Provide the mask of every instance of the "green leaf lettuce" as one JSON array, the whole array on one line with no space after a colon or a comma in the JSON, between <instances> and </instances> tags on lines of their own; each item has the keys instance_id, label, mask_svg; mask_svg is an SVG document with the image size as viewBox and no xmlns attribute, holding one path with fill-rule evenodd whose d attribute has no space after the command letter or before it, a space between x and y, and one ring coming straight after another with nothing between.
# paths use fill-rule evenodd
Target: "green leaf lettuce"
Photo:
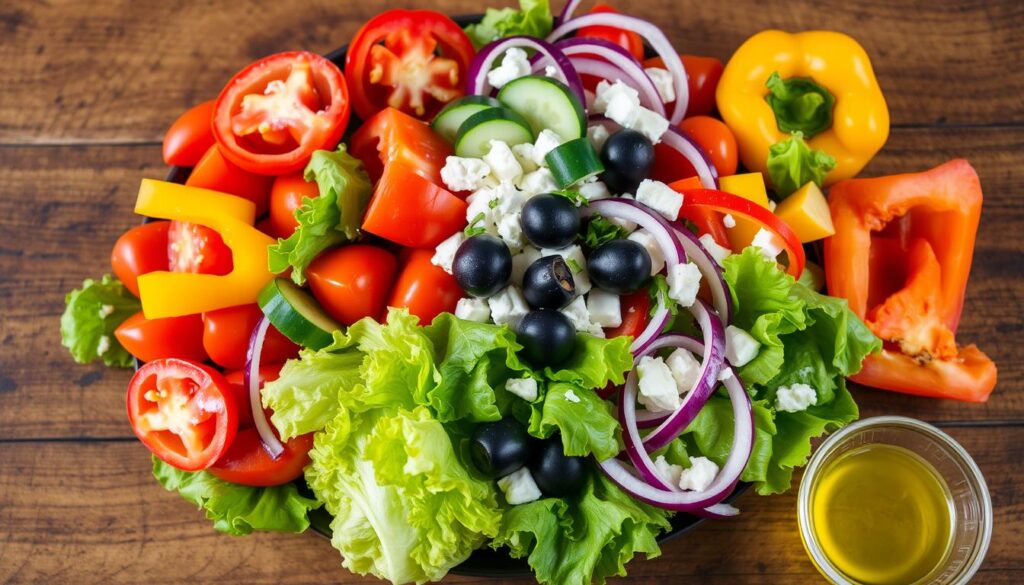
<instances>
[{"instance_id":1,"label":"green leaf lettuce","mask_svg":"<svg viewBox=\"0 0 1024 585\"><path fill-rule=\"evenodd\" d=\"M83 364L99 359L109 366L126 367L133 366L133 358L121 345L114 335L115 329L131 316L141 310L141 304L118 279L110 275L104 275L99 281L91 279L84 280L81 288L72 291L65 296L66 308L61 317L61 342L70 352L75 361Z\"/></svg>"}]
</instances>

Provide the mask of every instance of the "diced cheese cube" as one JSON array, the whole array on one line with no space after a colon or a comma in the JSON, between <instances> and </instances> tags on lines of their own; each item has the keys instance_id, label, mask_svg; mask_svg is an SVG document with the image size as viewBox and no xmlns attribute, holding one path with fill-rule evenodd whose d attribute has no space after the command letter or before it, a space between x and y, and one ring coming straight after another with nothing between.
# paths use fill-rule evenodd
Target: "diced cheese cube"
<instances>
[{"instance_id":1,"label":"diced cheese cube","mask_svg":"<svg viewBox=\"0 0 1024 585\"><path fill-rule=\"evenodd\" d=\"M654 466L659 475L663 480L672 485L678 485L683 468L679 465L669 463L663 455L659 455L654 461Z\"/></svg>"},{"instance_id":2,"label":"diced cheese cube","mask_svg":"<svg viewBox=\"0 0 1024 585\"><path fill-rule=\"evenodd\" d=\"M677 385L678 391L682 394L689 392L696 384L699 381L701 364L690 351L680 348L673 351L668 357L666 362Z\"/></svg>"},{"instance_id":3,"label":"diced cheese cube","mask_svg":"<svg viewBox=\"0 0 1024 585\"><path fill-rule=\"evenodd\" d=\"M546 167L547 165L545 158L550 151L562 144L563 140L557 133L549 129L544 129L538 135L533 146L533 160L535 164L541 167Z\"/></svg>"},{"instance_id":4,"label":"diced cheese cube","mask_svg":"<svg viewBox=\"0 0 1024 585\"><path fill-rule=\"evenodd\" d=\"M568 247L556 250L554 249L542 249L542 256L557 255L562 256L569 268L574 280L577 295L583 295L590 291L592 287L586 268L587 262L580 245L573 245Z\"/></svg>"},{"instance_id":5,"label":"diced cheese cube","mask_svg":"<svg viewBox=\"0 0 1024 585\"><path fill-rule=\"evenodd\" d=\"M455 255L461 245L466 240L463 231L459 231L454 234L440 243L435 249L435 253L431 259L431 263L441 268L449 274L452 274L452 267Z\"/></svg>"},{"instance_id":6,"label":"diced cheese cube","mask_svg":"<svg viewBox=\"0 0 1024 585\"><path fill-rule=\"evenodd\" d=\"M835 231L828 202L817 185L812 180L789 196L779 204L773 212L790 227L802 243L814 241L833 235Z\"/></svg>"},{"instance_id":7,"label":"diced cheese cube","mask_svg":"<svg viewBox=\"0 0 1024 585\"><path fill-rule=\"evenodd\" d=\"M640 229L628 235L627 239L638 243L644 247L651 259L651 276L660 273L665 266L664 252L652 233L648 230L644 229Z\"/></svg>"},{"instance_id":8,"label":"diced cheese cube","mask_svg":"<svg viewBox=\"0 0 1024 585\"><path fill-rule=\"evenodd\" d=\"M524 466L512 473L498 480L497 485L504 495L507 503L514 506L531 502L540 499L542 495L528 468Z\"/></svg>"},{"instance_id":9,"label":"diced cheese cube","mask_svg":"<svg viewBox=\"0 0 1024 585\"><path fill-rule=\"evenodd\" d=\"M493 192L496 194L497 202L493 208L497 220L501 216L509 214L516 214L520 212L526 200L526 196L521 192L510 182L504 182L493 188Z\"/></svg>"},{"instance_id":10,"label":"diced cheese cube","mask_svg":"<svg viewBox=\"0 0 1024 585\"><path fill-rule=\"evenodd\" d=\"M600 153L610 134L606 127L602 124L595 124L595 125L588 127L587 134L588 139L596 152Z\"/></svg>"},{"instance_id":11,"label":"diced cheese cube","mask_svg":"<svg viewBox=\"0 0 1024 585\"><path fill-rule=\"evenodd\" d=\"M781 239L773 233L761 227L751 242L751 246L759 248L761 253L767 258L774 261L783 250L785 246Z\"/></svg>"},{"instance_id":12,"label":"diced cheese cube","mask_svg":"<svg viewBox=\"0 0 1024 585\"><path fill-rule=\"evenodd\" d=\"M636 201L642 203L672 221L676 221L683 202L683 196L662 182L649 179L645 179L637 186Z\"/></svg>"},{"instance_id":13,"label":"diced cheese cube","mask_svg":"<svg viewBox=\"0 0 1024 585\"><path fill-rule=\"evenodd\" d=\"M655 144L658 144L670 125L669 120L649 109L641 107L636 113L629 127L634 130L641 133Z\"/></svg>"},{"instance_id":14,"label":"diced cheese cube","mask_svg":"<svg viewBox=\"0 0 1024 585\"><path fill-rule=\"evenodd\" d=\"M491 313L487 300L476 298L462 298L457 302L454 315L458 318L470 321L485 323L489 321Z\"/></svg>"},{"instance_id":15,"label":"diced cheese cube","mask_svg":"<svg viewBox=\"0 0 1024 585\"><path fill-rule=\"evenodd\" d=\"M732 254L731 250L729 248L719 245L710 234L704 234L698 238L705 249L714 260L721 266L726 258Z\"/></svg>"},{"instance_id":16,"label":"diced cheese cube","mask_svg":"<svg viewBox=\"0 0 1024 585\"><path fill-rule=\"evenodd\" d=\"M726 214L723 218L723 224L725 227L730 229L736 227L736 221L732 214Z\"/></svg>"},{"instance_id":17,"label":"diced cheese cube","mask_svg":"<svg viewBox=\"0 0 1024 585\"><path fill-rule=\"evenodd\" d=\"M734 373L731 367L725 367L720 370L718 377L718 381L724 381L729 379L733 377Z\"/></svg>"},{"instance_id":18,"label":"diced cheese cube","mask_svg":"<svg viewBox=\"0 0 1024 585\"><path fill-rule=\"evenodd\" d=\"M593 108L603 113L607 108L610 101L618 96L623 96L629 101L635 103L638 107L640 103L638 92L620 80L610 83L606 80L602 80L597 84Z\"/></svg>"},{"instance_id":19,"label":"diced cheese cube","mask_svg":"<svg viewBox=\"0 0 1024 585\"><path fill-rule=\"evenodd\" d=\"M587 294L586 307L591 321L600 326L606 328L611 328L618 327L622 324L621 303L619 295L598 289L593 289Z\"/></svg>"},{"instance_id":20,"label":"diced cheese cube","mask_svg":"<svg viewBox=\"0 0 1024 585\"><path fill-rule=\"evenodd\" d=\"M512 146L511 149L522 169L524 174L532 172L539 168L537 164L534 161L534 145L529 143L523 143Z\"/></svg>"},{"instance_id":21,"label":"diced cheese cube","mask_svg":"<svg viewBox=\"0 0 1024 585\"><path fill-rule=\"evenodd\" d=\"M760 347L760 343L744 330L730 324L726 329L726 356L730 364L735 367L740 367L748 363L758 355Z\"/></svg>"},{"instance_id":22,"label":"diced cheese cube","mask_svg":"<svg viewBox=\"0 0 1024 585\"><path fill-rule=\"evenodd\" d=\"M682 470L680 477L679 486L682 490L702 491L708 488L716 477L719 471L718 465L705 457L692 457L690 460L690 467Z\"/></svg>"},{"instance_id":23,"label":"diced cheese cube","mask_svg":"<svg viewBox=\"0 0 1024 585\"><path fill-rule=\"evenodd\" d=\"M529 402L535 401L539 396L537 379L529 378L513 378L506 381L505 389L509 392Z\"/></svg>"},{"instance_id":24,"label":"diced cheese cube","mask_svg":"<svg viewBox=\"0 0 1024 585\"><path fill-rule=\"evenodd\" d=\"M667 281L669 288L668 296L684 307L689 307L693 305L700 288L701 273L698 267L691 262L674 265L668 272Z\"/></svg>"},{"instance_id":25,"label":"diced cheese cube","mask_svg":"<svg viewBox=\"0 0 1024 585\"><path fill-rule=\"evenodd\" d=\"M559 186L555 180L550 170L546 168L540 168L537 170L527 174L522 178L519 188L528 196L545 193L550 193L559 189Z\"/></svg>"},{"instance_id":26,"label":"diced cheese cube","mask_svg":"<svg viewBox=\"0 0 1024 585\"><path fill-rule=\"evenodd\" d=\"M628 95L620 93L609 98L605 112L606 117L627 128L631 128L637 119L642 109L638 102L634 102Z\"/></svg>"},{"instance_id":27,"label":"diced cheese cube","mask_svg":"<svg viewBox=\"0 0 1024 585\"><path fill-rule=\"evenodd\" d=\"M486 186L486 179L491 172L488 163L481 159L452 156L447 156L445 165L441 170L441 178L447 188L453 191L474 191Z\"/></svg>"},{"instance_id":28,"label":"diced cheese cube","mask_svg":"<svg viewBox=\"0 0 1024 585\"><path fill-rule=\"evenodd\" d=\"M662 68L653 67L644 69L655 86L661 98L664 103L670 103L674 102L676 98L674 85L671 73L666 69Z\"/></svg>"},{"instance_id":29,"label":"diced cheese cube","mask_svg":"<svg viewBox=\"0 0 1024 585\"><path fill-rule=\"evenodd\" d=\"M789 386L782 386L777 389L775 406L777 411L792 412L797 412L805 410L810 406L816 404L817 400L817 394L814 388L806 384L800 383L796 383Z\"/></svg>"},{"instance_id":30,"label":"diced cheese cube","mask_svg":"<svg viewBox=\"0 0 1024 585\"><path fill-rule=\"evenodd\" d=\"M517 159L507 143L497 140L490 140L490 149L483 159L490 168L492 174L499 181L503 182L516 180L523 174L523 170Z\"/></svg>"},{"instance_id":31,"label":"diced cheese cube","mask_svg":"<svg viewBox=\"0 0 1024 585\"><path fill-rule=\"evenodd\" d=\"M577 331L583 333L588 333L600 337L604 336L600 326L593 323L583 296L577 297L565 307L561 309L561 313L568 317Z\"/></svg>"},{"instance_id":32,"label":"diced cheese cube","mask_svg":"<svg viewBox=\"0 0 1024 585\"><path fill-rule=\"evenodd\" d=\"M639 388L638 401L650 411L655 412L673 411L681 405L676 383L669 368L661 357L644 356L636 367L639 379Z\"/></svg>"},{"instance_id":33,"label":"diced cheese cube","mask_svg":"<svg viewBox=\"0 0 1024 585\"><path fill-rule=\"evenodd\" d=\"M520 220L521 212L516 212L511 214L503 215L497 223L497 229L499 236L507 245L511 251L515 252L522 248L524 244L524 240Z\"/></svg>"},{"instance_id":34,"label":"diced cheese cube","mask_svg":"<svg viewBox=\"0 0 1024 585\"><path fill-rule=\"evenodd\" d=\"M513 256L512 261L512 267L511 282L516 285L521 286L526 271L531 264L541 257L541 251L535 247L529 246L525 246L520 253Z\"/></svg>"},{"instance_id":35,"label":"diced cheese cube","mask_svg":"<svg viewBox=\"0 0 1024 585\"><path fill-rule=\"evenodd\" d=\"M583 198L590 202L610 198L611 194L606 184L600 181L594 181L590 182L585 182L578 187L578 191Z\"/></svg>"},{"instance_id":36,"label":"diced cheese cube","mask_svg":"<svg viewBox=\"0 0 1024 585\"><path fill-rule=\"evenodd\" d=\"M494 323L500 325L507 324L514 328L529 311L529 307L519 288L511 284L495 295L487 299L491 312L491 318Z\"/></svg>"},{"instance_id":37,"label":"diced cheese cube","mask_svg":"<svg viewBox=\"0 0 1024 585\"><path fill-rule=\"evenodd\" d=\"M530 74L531 68L527 54L523 49L513 47L506 51L499 66L491 70L487 75L488 83L494 88L499 89L511 81Z\"/></svg>"}]
</instances>

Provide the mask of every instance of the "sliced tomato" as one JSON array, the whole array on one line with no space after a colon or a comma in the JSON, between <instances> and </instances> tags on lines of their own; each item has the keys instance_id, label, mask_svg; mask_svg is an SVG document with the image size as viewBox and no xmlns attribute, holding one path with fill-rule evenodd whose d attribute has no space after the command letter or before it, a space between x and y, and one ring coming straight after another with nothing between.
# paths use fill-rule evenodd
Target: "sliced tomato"
<instances>
[{"instance_id":1,"label":"sliced tomato","mask_svg":"<svg viewBox=\"0 0 1024 585\"><path fill-rule=\"evenodd\" d=\"M114 273L135 296L139 296L137 279L140 275L155 271L167 271L169 266L168 255L168 234L170 222L164 221L156 221L132 228L123 234L114 245L111 256L111 262Z\"/></svg>"},{"instance_id":2,"label":"sliced tomato","mask_svg":"<svg viewBox=\"0 0 1024 585\"><path fill-rule=\"evenodd\" d=\"M223 375L209 367L182 359L163 359L145 364L133 376L127 392L127 407L130 424L137 437L156 456L168 464L185 471L195 471L208 468L223 456L235 438L238 428L238 405Z\"/></svg>"},{"instance_id":3,"label":"sliced tomato","mask_svg":"<svg viewBox=\"0 0 1024 585\"><path fill-rule=\"evenodd\" d=\"M251 334L263 315L258 305L252 304L225 308L204 313L202 318L204 327L202 337L202 343L207 353L214 362L223 367L234 369L245 367ZM270 325L264 342L262 360L266 362L282 362L298 355L299 347L284 336L274 327Z\"/></svg>"},{"instance_id":4,"label":"sliced tomato","mask_svg":"<svg viewBox=\"0 0 1024 585\"><path fill-rule=\"evenodd\" d=\"M407 307L410 314L417 316L423 325L431 323L437 315L446 312L454 312L457 301L465 295L454 277L430 262L435 251L428 249L413 250L403 260L404 264L392 291L388 307Z\"/></svg>"},{"instance_id":5,"label":"sliced tomato","mask_svg":"<svg viewBox=\"0 0 1024 585\"><path fill-rule=\"evenodd\" d=\"M395 276L397 265L395 257L383 248L369 245L349 245L329 250L321 254L311 263L306 271L312 293L329 315L344 325L349 325L365 317L379 318L383 313Z\"/></svg>"},{"instance_id":6,"label":"sliced tomato","mask_svg":"<svg viewBox=\"0 0 1024 585\"><path fill-rule=\"evenodd\" d=\"M366 120L388 106L423 119L430 119L446 104L462 96L466 77L475 52L472 44L460 26L444 14L435 11L391 9L375 16L358 31L350 44L346 57L345 74L352 91L353 106L360 118Z\"/></svg>"},{"instance_id":7,"label":"sliced tomato","mask_svg":"<svg viewBox=\"0 0 1024 585\"><path fill-rule=\"evenodd\" d=\"M196 273L222 275L230 273L233 268L232 253L216 230L197 224L172 220L169 227L167 252L170 270L174 272Z\"/></svg>"},{"instance_id":8,"label":"sliced tomato","mask_svg":"<svg viewBox=\"0 0 1024 585\"><path fill-rule=\"evenodd\" d=\"M724 68L721 60L711 57L680 55L687 77L689 96L689 100L685 116L709 115L714 109L716 102L716 90ZM644 67L666 68L664 62L660 57L644 60Z\"/></svg>"},{"instance_id":9,"label":"sliced tomato","mask_svg":"<svg viewBox=\"0 0 1024 585\"><path fill-rule=\"evenodd\" d=\"M694 225L699 236L710 235L717 244L726 248L731 248L731 246L723 219L723 214L715 210L703 207L694 207L688 211L685 219ZM683 180L673 182L672 187L679 192L690 189L702 189L703 185L699 177L694 176Z\"/></svg>"},{"instance_id":10,"label":"sliced tomato","mask_svg":"<svg viewBox=\"0 0 1024 585\"><path fill-rule=\"evenodd\" d=\"M215 139L225 158L253 174L278 175L302 170L315 150L335 148L344 133L350 116L349 94L344 76L337 66L322 56L310 52L299 51L275 54L255 62L234 76L221 93L216 102L213 127Z\"/></svg>"},{"instance_id":11,"label":"sliced tomato","mask_svg":"<svg viewBox=\"0 0 1024 585\"><path fill-rule=\"evenodd\" d=\"M253 202L256 207L256 217L260 217L267 212L270 192L274 178L263 175L249 172L229 161L222 154L218 146L213 145L195 166L186 182L186 185L213 190L238 196Z\"/></svg>"},{"instance_id":12,"label":"sliced tomato","mask_svg":"<svg viewBox=\"0 0 1024 585\"><path fill-rule=\"evenodd\" d=\"M620 297L620 308L622 316L622 322L620 326L613 328L606 328L605 333L608 338L623 336L637 337L645 328L649 320L650 304L650 293L645 287L637 291Z\"/></svg>"},{"instance_id":13,"label":"sliced tomato","mask_svg":"<svg viewBox=\"0 0 1024 585\"><path fill-rule=\"evenodd\" d=\"M275 486L291 482L301 476L305 467L310 461L309 452L313 445L313 433L302 435L283 443L284 450L276 459L271 457L263 446L256 429L251 428L240 431L229 449L213 466L206 470L221 480L237 484L260 487Z\"/></svg>"},{"instance_id":14,"label":"sliced tomato","mask_svg":"<svg viewBox=\"0 0 1024 585\"><path fill-rule=\"evenodd\" d=\"M605 40L626 49L638 60L643 60L645 51L642 37L638 33L608 26L599 25L582 27L575 36ZM595 5L589 13L619 13L613 8L603 3Z\"/></svg>"},{"instance_id":15,"label":"sliced tomato","mask_svg":"<svg viewBox=\"0 0 1024 585\"><path fill-rule=\"evenodd\" d=\"M434 246L465 226L467 204L447 190L424 178L407 165L392 161L387 167L375 190L364 217L363 230L404 246L421 248Z\"/></svg>"},{"instance_id":16,"label":"sliced tomato","mask_svg":"<svg viewBox=\"0 0 1024 585\"><path fill-rule=\"evenodd\" d=\"M170 127L164 137L162 152L165 164L187 167L194 167L215 142L212 128L215 100L210 100L193 107L181 115Z\"/></svg>"},{"instance_id":17,"label":"sliced tomato","mask_svg":"<svg viewBox=\"0 0 1024 585\"><path fill-rule=\"evenodd\" d=\"M245 370L235 370L224 374L225 379L234 395L239 407L239 429L242 430L254 427L252 412L250 405L249 390L245 384ZM260 366L258 373L260 387L267 382L275 380L279 377L281 368L284 364L279 363L275 364L267 364ZM264 408L265 415L269 418L270 414L269 409Z\"/></svg>"},{"instance_id":18,"label":"sliced tomato","mask_svg":"<svg viewBox=\"0 0 1024 585\"><path fill-rule=\"evenodd\" d=\"M387 108L369 119L352 137L349 144L351 154L362 161L374 183L382 178L385 166L395 162L403 163L420 175L439 185L443 184L439 173L446 163L447 157L453 154L450 144L423 122L392 108Z\"/></svg>"},{"instance_id":19,"label":"sliced tomato","mask_svg":"<svg viewBox=\"0 0 1024 585\"><path fill-rule=\"evenodd\" d=\"M274 181L270 195L270 229L273 236L280 238L288 238L298 226L298 222L295 216L295 212L302 204L304 198L315 198L319 196L319 190L315 181L305 181L302 172L278 176Z\"/></svg>"},{"instance_id":20,"label":"sliced tomato","mask_svg":"<svg viewBox=\"0 0 1024 585\"><path fill-rule=\"evenodd\" d=\"M146 319L141 311L126 320L115 330L114 334L119 343L133 356L144 362L150 362L166 358L177 358L202 362L208 358L203 346L203 323L200 315L191 315L158 319Z\"/></svg>"}]
</instances>

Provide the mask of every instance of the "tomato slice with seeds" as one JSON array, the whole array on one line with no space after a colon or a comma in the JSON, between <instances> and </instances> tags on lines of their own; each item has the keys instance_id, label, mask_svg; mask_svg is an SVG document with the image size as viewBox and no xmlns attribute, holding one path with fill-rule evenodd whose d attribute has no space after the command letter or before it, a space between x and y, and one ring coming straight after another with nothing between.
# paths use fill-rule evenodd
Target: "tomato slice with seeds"
<instances>
[{"instance_id":1,"label":"tomato slice with seeds","mask_svg":"<svg viewBox=\"0 0 1024 585\"><path fill-rule=\"evenodd\" d=\"M180 359L164 359L147 363L136 372L129 385L127 396L127 407L130 424L137 437L155 455L168 464L185 471L195 471L209 468L226 452L236 436L239 419L237 402L224 377L218 372L206 366Z\"/></svg>"},{"instance_id":2,"label":"tomato slice with seeds","mask_svg":"<svg viewBox=\"0 0 1024 585\"><path fill-rule=\"evenodd\" d=\"M233 268L232 253L216 230L197 224L175 220L170 222L167 251L170 271L177 272L225 275L231 272Z\"/></svg>"},{"instance_id":3,"label":"tomato slice with seeds","mask_svg":"<svg viewBox=\"0 0 1024 585\"><path fill-rule=\"evenodd\" d=\"M297 51L276 54L257 61L234 76L217 99L213 124L214 136L223 155L231 162L249 172L266 175L279 175L302 170L315 150L334 148L345 131L350 113L348 90L344 76L338 67L324 57L309 52Z\"/></svg>"},{"instance_id":4,"label":"tomato slice with seeds","mask_svg":"<svg viewBox=\"0 0 1024 585\"><path fill-rule=\"evenodd\" d=\"M365 120L386 107L392 107L422 119L429 119L445 105L464 94L463 86L475 51L471 42L459 25L443 14L434 11L393 9L382 13L368 21L355 35L346 56L345 74L352 91L353 106L359 117Z\"/></svg>"}]
</instances>

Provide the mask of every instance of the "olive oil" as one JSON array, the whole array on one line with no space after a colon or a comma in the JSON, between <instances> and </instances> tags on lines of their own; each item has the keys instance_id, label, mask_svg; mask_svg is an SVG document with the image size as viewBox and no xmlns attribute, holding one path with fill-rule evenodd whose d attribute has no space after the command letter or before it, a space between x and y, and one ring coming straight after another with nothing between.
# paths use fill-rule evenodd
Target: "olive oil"
<instances>
[{"instance_id":1,"label":"olive oil","mask_svg":"<svg viewBox=\"0 0 1024 585\"><path fill-rule=\"evenodd\" d=\"M946 484L929 464L911 451L891 445L873 444L860 447L843 454L822 469L811 494L811 506L814 532L822 551L834 566L853 581L873 585L912 584L926 577L942 564L949 553L953 531L952 501Z\"/></svg>"}]
</instances>

